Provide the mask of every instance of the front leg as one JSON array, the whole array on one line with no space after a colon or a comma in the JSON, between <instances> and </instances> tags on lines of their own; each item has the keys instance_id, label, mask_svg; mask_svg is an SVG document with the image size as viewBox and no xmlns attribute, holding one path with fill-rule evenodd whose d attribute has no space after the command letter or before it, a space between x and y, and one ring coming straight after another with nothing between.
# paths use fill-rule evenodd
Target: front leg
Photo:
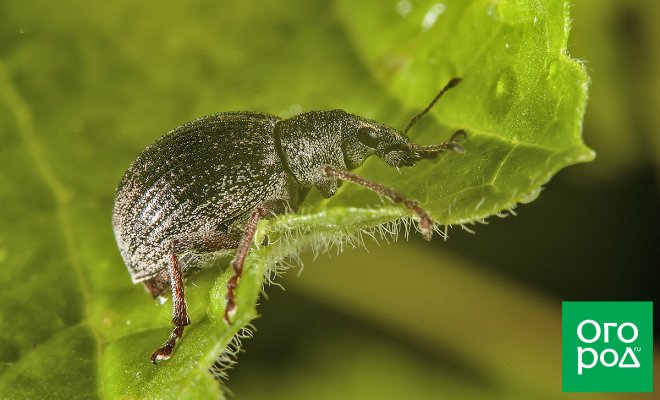
<instances>
[{"instance_id":1,"label":"front leg","mask_svg":"<svg viewBox=\"0 0 660 400\"><path fill-rule=\"evenodd\" d=\"M402 194L393 189L376 182L367 179L348 171L327 165L322 168L322 175L329 177L334 177L360 185L388 198L395 203L401 203L407 208L413 211L417 216L419 220L419 229L425 239L429 241L432 237L434 223L432 219L424 209L419 205L417 201L409 199Z\"/></svg>"}]
</instances>

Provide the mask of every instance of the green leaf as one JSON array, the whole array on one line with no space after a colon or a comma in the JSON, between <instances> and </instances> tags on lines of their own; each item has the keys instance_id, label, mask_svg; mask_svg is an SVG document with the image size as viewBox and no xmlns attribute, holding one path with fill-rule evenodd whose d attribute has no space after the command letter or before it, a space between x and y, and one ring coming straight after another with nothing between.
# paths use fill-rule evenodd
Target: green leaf
<instances>
[{"instance_id":1,"label":"green leaf","mask_svg":"<svg viewBox=\"0 0 660 400\"><path fill-rule=\"evenodd\" d=\"M438 122L427 128L415 127L411 136L421 143L436 143L455 129L466 129L469 136L464 155L447 154L438 161L424 162L398 175L382 167L380 160L370 160L360 172L392 186L421 201L443 225L476 221L535 198L543 185L560 169L570 164L591 160L594 154L581 141L581 123L585 105L587 78L582 66L569 58L566 52L567 28L567 6L565 2L476 1L470 2L427 3L400 2L397 10L378 7L370 2L346 2L341 3L340 10L365 64L394 97L407 107L421 108L451 76L460 76L464 81L444 97L432 112ZM352 193L334 197L323 205L347 204L362 205L371 195L346 188ZM385 32L380 41L374 40L375 32Z\"/></svg>"},{"instance_id":2,"label":"green leaf","mask_svg":"<svg viewBox=\"0 0 660 400\"><path fill-rule=\"evenodd\" d=\"M482 219L534 198L552 175L565 166L590 160L594 154L581 143L581 124L588 80L582 67L566 55L568 9L565 1L530 2L506 1L397 2L386 6L377 1L324 3L297 0L286 6L255 1L220 5L210 0L168 7L159 2L27 2L0 5L0 220L0 326L0 392L4 398L195 398L220 395L220 388L207 369L257 314L256 306L265 276L276 262L309 247L320 250L360 239L358 233L409 215L404 209L383 203L373 194L345 183L331 200L312 195L299 215L286 215L260 224L259 235L269 234L274 244L251 252L238 291L236 322L230 327L222 321L227 273L210 268L188 280L186 295L193 321L171 360L155 366L149 363L149 355L169 334L170 308L156 304L138 287L132 286L111 237L110 212L114 188L131 159L159 135L194 117L224 110L260 110L285 117L298 110L340 108L402 128L452 76L464 78L410 134L423 145L446 140L454 129L467 129L466 154L449 154L398 173L378 160L369 160L358 172L419 200L441 224L465 224ZM212 266L224 268L228 260L217 260Z\"/></svg>"}]
</instances>

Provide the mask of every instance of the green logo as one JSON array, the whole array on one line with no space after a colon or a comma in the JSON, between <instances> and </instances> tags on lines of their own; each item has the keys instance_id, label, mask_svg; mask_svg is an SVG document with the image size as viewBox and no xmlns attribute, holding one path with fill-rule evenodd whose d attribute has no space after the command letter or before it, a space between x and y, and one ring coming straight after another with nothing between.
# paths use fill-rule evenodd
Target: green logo
<instances>
[{"instance_id":1,"label":"green logo","mask_svg":"<svg viewBox=\"0 0 660 400\"><path fill-rule=\"evenodd\" d=\"M562 302L562 392L653 392L653 345L652 302Z\"/></svg>"}]
</instances>

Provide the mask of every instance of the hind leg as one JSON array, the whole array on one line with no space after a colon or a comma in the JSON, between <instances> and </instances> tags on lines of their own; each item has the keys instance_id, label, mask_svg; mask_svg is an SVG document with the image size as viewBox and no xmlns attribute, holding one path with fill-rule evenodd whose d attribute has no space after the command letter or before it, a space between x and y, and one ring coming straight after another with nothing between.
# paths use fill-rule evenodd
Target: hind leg
<instances>
[{"instance_id":1,"label":"hind leg","mask_svg":"<svg viewBox=\"0 0 660 400\"><path fill-rule=\"evenodd\" d=\"M190 324L185 297L182 273L177 255L187 251L204 252L211 252L238 247L240 237L234 235L218 232L207 232L198 234L182 236L171 240L170 245L170 260L167 273L162 273L145 282L145 286L155 298L159 296L169 285L172 289L173 315L172 323L175 327L164 345L153 353L151 357L152 363L169 358L177 341L183 334L184 327Z\"/></svg>"},{"instance_id":2,"label":"hind leg","mask_svg":"<svg viewBox=\"0 0 660 400\"><path fill-rule=\"evenodd\" d=\"M219 232L205 232L187 235L178 236L170 242L170 246L175 243L174 254L181 254L186 251L194 251L198 253L204 253L237 248L241 236L240 232L229 233ZM157 298L167 289L171 286L170 268L161 271L153 277L147 280L142 282L146 291L151 294L153 298Z\"/></svg>"}]
</instances>

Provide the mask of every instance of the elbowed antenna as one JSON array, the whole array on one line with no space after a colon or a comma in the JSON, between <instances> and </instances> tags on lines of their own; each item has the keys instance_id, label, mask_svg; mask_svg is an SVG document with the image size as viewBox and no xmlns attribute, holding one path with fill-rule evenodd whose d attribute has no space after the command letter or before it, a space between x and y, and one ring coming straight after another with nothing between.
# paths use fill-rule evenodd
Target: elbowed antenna
<instances>
[{"instance_id":1,"label":"elbowed antenna","mask_svg":"<svg viewBox=\"0 0 660 400\"><path fill-rule=\"evenodd\" d=\"M455 77L449 81L445 87L438 93L427 107L420 113L413 117L403 132L405 134L430 110L444 93L455 86L461 82L462 78Z\"/></svg>"}]
</instances>

